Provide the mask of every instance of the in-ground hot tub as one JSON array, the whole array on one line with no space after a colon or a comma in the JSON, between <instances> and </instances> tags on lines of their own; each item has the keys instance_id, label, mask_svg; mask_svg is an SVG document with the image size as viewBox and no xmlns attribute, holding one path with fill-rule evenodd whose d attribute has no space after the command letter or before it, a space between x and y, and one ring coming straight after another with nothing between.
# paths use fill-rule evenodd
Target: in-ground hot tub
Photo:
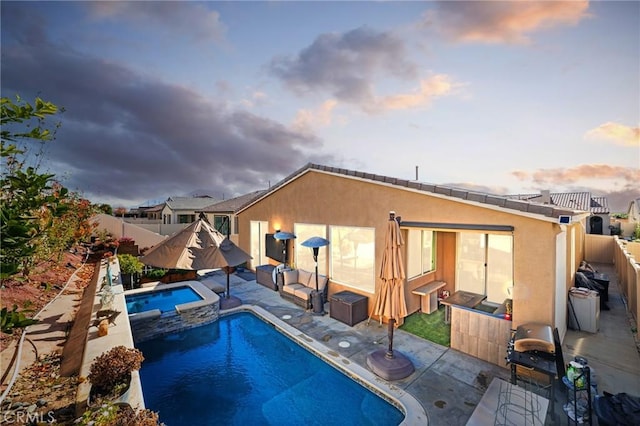
<instances>
[{"instance_id":1,"label":"in-ground hot tub","mask_svg":"<svg viewBox=\"0 0 640 426\"><path fill-rule=\"evenodd\" d=\"M128 314L136 314L157 309L164 313L175 309L179 305L197 301L204 300L191 286L185 285L183 286L159 289L154 291L147 291L134 294L129 294L125 295L126 305Z\"/></svg>"},{"instance_id":2,"label":"in-ground hot tub","mask_svg":"<svg viewBox=\"0 0 640 426\"><path fill-rule=\"evenodd\" d=\"M127 291L125 295L129 319L133 336L135 342L145 341L155 337L209 323L219 319L219 296L197 281L183 281L169 284L158 283L153 286Z\"/></svg>"}]
</instances>

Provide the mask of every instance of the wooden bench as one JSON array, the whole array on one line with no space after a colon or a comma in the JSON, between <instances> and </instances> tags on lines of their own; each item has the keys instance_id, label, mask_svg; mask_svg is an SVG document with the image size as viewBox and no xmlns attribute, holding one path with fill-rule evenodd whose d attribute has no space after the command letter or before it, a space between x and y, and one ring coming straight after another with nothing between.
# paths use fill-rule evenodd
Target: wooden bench
<instances>
[{"instance_id":1,"label":"wooden bench","mask_svg":"<svg viewBox=\"0 0 640 426\"><path fill-rule=\"evenodd\" d=\"M421 310L423 313L430 314L435 311L438 307L438 299L437 294L438 290L447 285L445 281L434 281L427 284L412 290L412 293L421 296Z\"/></svg>"}]
</instances>

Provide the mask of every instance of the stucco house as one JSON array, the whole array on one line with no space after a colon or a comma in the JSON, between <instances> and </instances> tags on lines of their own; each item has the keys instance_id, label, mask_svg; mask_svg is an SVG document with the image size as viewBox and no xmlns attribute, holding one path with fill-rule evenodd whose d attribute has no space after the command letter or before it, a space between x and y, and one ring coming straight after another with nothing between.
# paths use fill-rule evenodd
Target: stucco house
<instances>
[{"instance_id":1,"label":"stucco house","mask_svg":"<svg viewBox=\"0 0 640 426\"><path fill-rule=\"evenodd\" d=\"M526 194L508 195L508 197L521 200L534 202L588 212L591 214L585 223L586 229L586 233L600 235L611 235L610 224L611 226L610 210L606 197L598 196L594 196L589 192L580 192L552 193L548 190L544 190L539 194Z\"/></svg>"},{"instance_id":2,"label":"stucco house","mask_svg":"<svg viewBox=\"0 0 640 426\"><path fill-rule=\"evenodd\" d=\"M420 297L411 291L435 280L446 282L445 289L452 294L461 290L486 296L485 303L498 305L511 298L513 302L512 321L486 316L470 317L474 312L460 311L460 316L452 318L452 347L503 366L509 330L523 323L540 322L558 328L561 337L565 335L567 320L567 295L580 262L583 258L585 221L591 213L568 208L390 177L308 163L237 211L238 244L253 256L252 267L275 262L265 255L265 236L279 230L292 232L297 236L290 247L293 267L312 270L314 264L311 251L300 244L312 235L330 239L330 245L319 249L319 273L329 275L329 296L343 290L348 290L368 297L368 312L372 313L384 243L386 224L391 210L401 217L401 229L406 243L403 249L407 276L405 295L408 311L412 314L420 309Z\"/></svg>"},{"instance_id":3,"label":"stucco house","mask_svg":"<svg viewBox=\"0 0 640 426\"><path fill-rule=\"evenodd\" d=\"M233 198L227 200L219 201L204 208L196 211L197 214L204 213L210 223L219 231L226 235L228 230L230 235L234 235L238 233L237 219L235 213L242 207L263 194L266 190L259 190ZM229 230L228 225L231 225Z\"/></svg>"},{"instance_id":4,"label":"stucco house","mask_svg":"<svg viewBox=\"0 0 640 426\"><path fill-rule=\"evenodd\" d=\"M215 198L204 195L206 196L188 197L169 197L165 202L161 212L162 224L188 224L194 222L197 218L197 211L216 202Z\"/></svg>"}]
</instances>

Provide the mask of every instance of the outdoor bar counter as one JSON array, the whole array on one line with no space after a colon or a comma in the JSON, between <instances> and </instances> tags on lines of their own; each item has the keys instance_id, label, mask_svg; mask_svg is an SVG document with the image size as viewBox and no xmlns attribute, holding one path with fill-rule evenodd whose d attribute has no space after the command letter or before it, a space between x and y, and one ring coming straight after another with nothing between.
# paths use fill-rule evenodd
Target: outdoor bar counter
<instances>
[{"instance_id":1,"label":"outdoor bar counter","mask_svg":"<svg viewBox=\"0 0 640 426\"><path fill-rule=\"evenodd\" d=\"M469 292L459 291L440 301L446 308L445 315L451 323L451 348L505 368L505 357L508 343L510 339L512 323L500 316L495 316L479 310L473 309L484 300L486 296Z\"/></svg>"}]
</instances>

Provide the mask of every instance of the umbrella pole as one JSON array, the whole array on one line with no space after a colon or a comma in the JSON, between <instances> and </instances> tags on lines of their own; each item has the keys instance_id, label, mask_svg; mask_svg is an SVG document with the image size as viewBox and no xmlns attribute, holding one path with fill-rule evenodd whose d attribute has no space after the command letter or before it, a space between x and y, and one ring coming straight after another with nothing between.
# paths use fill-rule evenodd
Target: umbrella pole
<instances>
[{"instance_id":1,"label":"umbrella pole","mask_svg":"<svg viewBox=\"0 0 640 426\"><path fill-rule=\"evenodd\" d=\"M390 359L394 358L393 349L393 337L394 329L393 331L395 320L396 319L390 318L388 322L388 339L389 343L388 346L388 350L385 356L385 357Z\"/></svg>"},{"instance_id":2,"label":"umbrella pole","mask_svg":"<svg viewBox=\"0 0 640 426\"><path fill-rule=\"evenodd\" d=\"M230 278L228 269L227 268L226 275L226 297L228 300L230 296L229 291L230 293Z\"/></svg>"}]
</instances>

